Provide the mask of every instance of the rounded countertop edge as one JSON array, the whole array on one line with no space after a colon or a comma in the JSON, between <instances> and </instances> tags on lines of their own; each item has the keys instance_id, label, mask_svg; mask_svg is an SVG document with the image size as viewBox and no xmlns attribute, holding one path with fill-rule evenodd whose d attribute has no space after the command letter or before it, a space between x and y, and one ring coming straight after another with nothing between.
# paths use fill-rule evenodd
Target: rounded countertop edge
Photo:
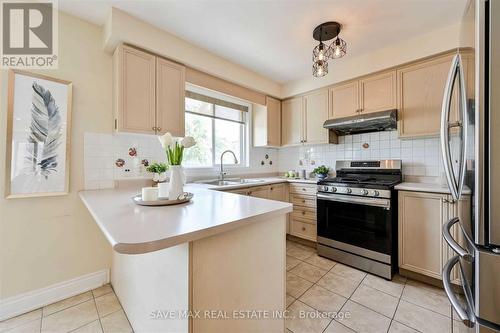
<instances>
[{"instance_id":1,"label":"rounded countertop edge","mask_svg":"<svg viewBox=\"0 0 500 333\"><path fill-rule=\"evenodd\" d=\"M276 210L255 215L221 225L217 225L212 227L162 239L147 242L137 243L121 243L113 241L112 249L120 254L134 255L135 254L144 254L162 250L189 242L192 242L219 234L239 228L251 223L265 222L269 218L273 218L293 212L293 205L290 203L284 203L289 204L284 207ZM107 237L110 242L112 240Z\"/></svg>"}]
</instances>

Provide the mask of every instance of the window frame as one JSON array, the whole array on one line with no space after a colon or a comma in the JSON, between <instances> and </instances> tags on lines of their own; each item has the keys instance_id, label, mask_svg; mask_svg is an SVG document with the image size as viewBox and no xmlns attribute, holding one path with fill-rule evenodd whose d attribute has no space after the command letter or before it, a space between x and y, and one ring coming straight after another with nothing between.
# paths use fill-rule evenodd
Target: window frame
<instances>
[{"instance_id":1,"label":"window frame","mask_svg":"<svg viewBox=\"0 0 500 333\"><path fill-rule=\"evenodd\" d=\"M212 156L212 166L191 166L185 165L184 168L191 171L202 170L200 171L212 170L216 170L220 169L220 156L217 158L215 151L215 122L217 119L236 123L243 125L240 136L240 156L238 164L224 164L224 168L235 169L249 168L249 157L251 137L250 139L252 122L252 104L246 101L242 100L210 90L190 84L186 84L186 91L189 91L243 106L249 110L244 114L245 118L243 122L221 118L214 116L202 114L186 110L184 110L184 115L189 114L204 117L211 118L212 124L212 145L213 149ZM210 103L212 108L213 114L215 115L215 110L216 104ZM189 98L186 95L185 98Z\"/></svg>"}]
</instances>

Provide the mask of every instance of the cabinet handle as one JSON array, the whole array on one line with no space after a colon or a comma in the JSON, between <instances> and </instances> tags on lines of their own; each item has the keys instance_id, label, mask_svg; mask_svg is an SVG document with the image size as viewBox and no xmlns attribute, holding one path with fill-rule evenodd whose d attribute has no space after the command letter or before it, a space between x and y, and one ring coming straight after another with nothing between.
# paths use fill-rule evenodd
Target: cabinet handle
<instances>
[{"instance_id":1,"label":"cabinet handle","mask_svg":"<svg viewBox=\"0 0 500 333\"><path fill-rule=\"evenodd\" d=\"M303 191L306 191L306 188L302 188Z\"/></svg>"},{"instance_id":2,"label":"cabinet handle","mask_svg":"<svg viewBox=\"0 0 500 333\"><path fill-rule=\"evenodd\" d=\"M302 215L305 215L307 213L304 211L302 211Z\"/></svg>"},{"instance_id":3,"label":"cabinet handle","mask_svg":"<svg viewBox=\"0 0 500 333\"><path fill-rule=\"evenodd\" d=\"M156 127L154 125L152 128L153 131L156 131Z\"/></svg>"},{"instance_id":4,"label":"cabinet handle","mask_svg":"<svg viewBox=\"0 0 500 333\"><path fill-rule=\"evenodd\" d=\"M304 227L302 227L302 231L306 231L306 228Z\"/></svg>"},{"instance_id":5,"label":"cabinet handle","mask_svg":"<svg viewBox=\"0 0 500 333\"><path fill-rule=\"evenodd\" d=\"M161 127L156 127L157 132L158 131L161 131Z\"/></svg>"},{"instance_id":6,"label":"cabinet handle","mask_svg":"<svg viewBox=\"0 0 500 333\"><path fill-rule=\"evenodd\" d=\"M251 195L252 193L253 192L248 192L248 195Z\"/></svg>"},{"instance_id":7,"label":"cabinet handle","mask_svg":"<svg viewBox=\"0 0 500 333\"><path fill-rule=\"evenodd\" d=\"M456 201L453 199L449 200L445 198L442 199L443 203L455 204Z\"/></svg>"},{"instance_id":8,"label":"cabinet handle","mask_svg":"<svg viewBox=\"0 0 500 333\"><path fill-rule=\"evenodd\" d=\"M302 200L302 203L305 203L306 201L307 200Z\"/></svg>"},{"instance_id":9,"label":"cabinet handle","mask_svg":"<svg viewBox=\"0 0 500 333\"><path fill-rule=\"evenodd\" d=\"M273 187L271 187L270 190L273 191Z\"/></svg>"}]
</instances>

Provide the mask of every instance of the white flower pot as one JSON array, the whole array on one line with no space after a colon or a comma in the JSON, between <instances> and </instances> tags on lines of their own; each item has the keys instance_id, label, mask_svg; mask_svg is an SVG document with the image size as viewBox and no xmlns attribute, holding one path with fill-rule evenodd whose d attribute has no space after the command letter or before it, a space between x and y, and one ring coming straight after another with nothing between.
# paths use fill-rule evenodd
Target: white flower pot
<instances>
[{"instance_id":1,"label":"white flower pot","mask_svg":"<svg viewBox=\"0 0 500 333\"><path fill-rule=\"evenodd\" d=\"M169 199L173 200L177 199L180 195L184 193L183 187L185 180L184 173L181 165L171 165L170 168L170 182L169 195Z\"/></svg>"}]
</instances>

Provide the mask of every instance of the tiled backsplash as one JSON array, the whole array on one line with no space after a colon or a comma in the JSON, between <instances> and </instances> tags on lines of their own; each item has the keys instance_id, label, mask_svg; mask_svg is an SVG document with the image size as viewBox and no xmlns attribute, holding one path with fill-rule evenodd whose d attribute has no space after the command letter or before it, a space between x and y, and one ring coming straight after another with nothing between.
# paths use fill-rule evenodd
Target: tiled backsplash
<instances>
[{"instance_id":1,"label":"tiled backsplash","mask_svg":"<svg viewBox=\"0 0 500 333\"><path fill-rule=\"evenodd\" d=\"M442 177L442 162L439 144L439 138L415 139L400 140L397 131L389 131L343 136L339 136L339 145L322 145L284 148L279 150L279 170L297 170L306 169L309 173L317 166L324 164L334 169L336 160L367 159L401 159L403 163L403 173L407 176L417 176Z\"/></svg>"},{"instance_id":2,"label":"tiled backsplash","mask_svg":"<svg viewBox=\"0 0 500 333\"><path fill-rule=\"evenodd\" d=\"M156 136L150 135L124 134L103 134L86 132L84 137L85 189L92 189L113 188L115 180L148 178L152 178L151 174L147 172L142 161L146 160L150 163L155 162L166 162L166 156ZM275 173L279 171L278 166L278 149L251 148L249 152L249 166L236 168L227 166L230 175ZM185 168L188 179L215 178L218 174L218 168L193 169ZM268 154L268 160L264 157Z\"/></svg>"},{"instance_id":3,"label":"tiled backsplash","mask_svg":"<svg viewBox=\"0 0 500 333\"><path fill-rule=\"evenodd\" d=\"M324 164L334 169L336 160L348 159L403 159L403 173L407 176L443 177L443 170L438 138L400 140L395 130L391 132L380 132L339 137L339 145L323 145L292 147L278 149L250 148L249 167L232 168L228 165L229 175L260 174L268 174L280 171L305 169L310 173L316 166ZM146 172L142 161L146 159L149 163L165 161L166 157L157 138L150 135L85 133L85 189L112 188L115 180L146 178L152 178L152 175ZM215 178L218 174L218 168L194 169L185 168L188 179ZM122 167L118 166L117 162L120 158L124 163ZM265 159L266 153L270 159ZM263 160L265 165L260 165Z\"/></svg>"}]
</instances>

